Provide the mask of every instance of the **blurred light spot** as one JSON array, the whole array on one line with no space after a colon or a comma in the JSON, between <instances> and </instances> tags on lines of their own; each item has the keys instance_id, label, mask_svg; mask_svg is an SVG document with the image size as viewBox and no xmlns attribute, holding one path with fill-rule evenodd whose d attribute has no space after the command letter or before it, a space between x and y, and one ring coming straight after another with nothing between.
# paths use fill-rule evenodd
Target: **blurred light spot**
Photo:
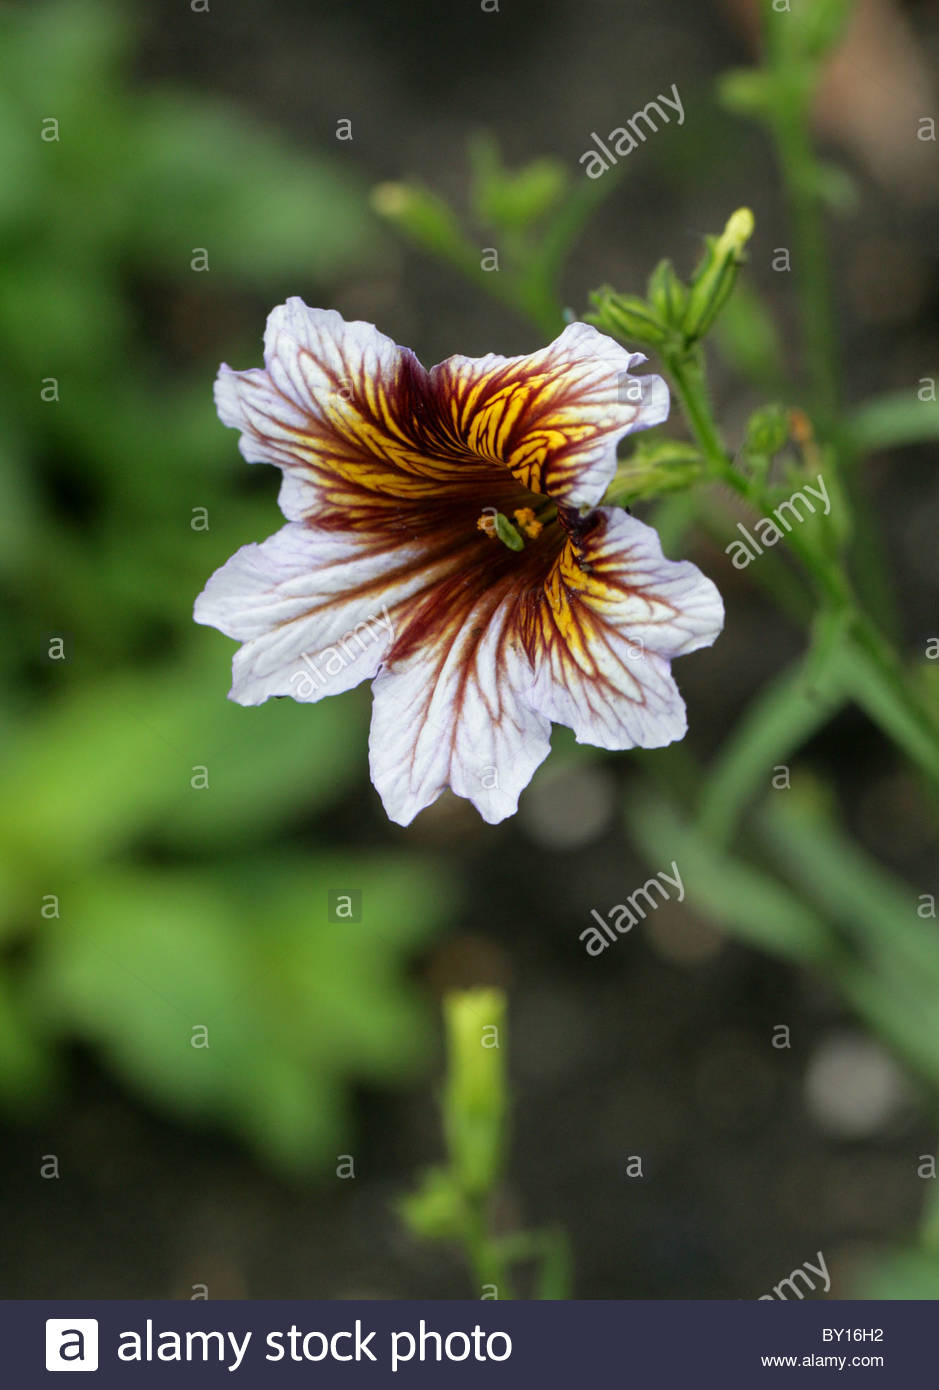
<instances>
[{"instance_id":1,"label":"blurred light spot","mask_svg":"<svg viewBox=\"0 0 939 1390\"><path fill-rule=\"evenodd\" d=\"M520 804L520 818L523 828L534 843L553 849L577 849L594 841L610 824L617 804L618 784L614 776L604 767L583 765L549 769L533 784Z\"/></svg>"},{"instance_id":2,"label":"blurred light spot","mask_svg":"<svg viewBox=\"0 0 939 1390\"><path fill-rule=\"evenodd\" d=\"M805 1098L809 1112L823 1130L842 1137L866 1137L883 1128L907 1104L909 1097L907 1083L896 1065L878 1044L858 1034L838 1033L819 1045L810 1061L805 1080Z\"/></svg>"}]
</instances>

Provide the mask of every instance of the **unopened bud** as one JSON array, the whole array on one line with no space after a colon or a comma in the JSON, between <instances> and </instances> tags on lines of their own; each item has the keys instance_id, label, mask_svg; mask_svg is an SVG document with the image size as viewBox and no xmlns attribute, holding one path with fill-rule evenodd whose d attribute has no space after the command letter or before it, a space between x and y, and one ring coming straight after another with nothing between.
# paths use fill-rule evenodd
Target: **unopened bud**
<instances>
[{"instance_id":1,"label":"unopened bud","mask_svg":"<svg viewBox=\"0 0 939 1390\"><path fill-rule=\"evenodd\" d=\"M669 330L657 313L638 296L616 294L613 290L604 290L593 293L591 298L598 312L586 316L588 320L628 345L659 347L669 339Z\"/></svg>"},{"instance_id":2,"label":"unopened bud","mask_svg":"<svg viewBox=\"0 0 939 1390\"><path fill-rule=\"evenodd\" d=\"M750 418L746 429L745 446L747 453L762 455L771 458L781 450L786 443L789 435L789 423L785 409L780 404L770 404L756 410Z\"/></svg>"},{"instance_id":3,"label":"unopened bud","mask_svg":"<svg viewBox=\"0 0 939 1390\"><path fill-rule=\"evenodd\" d=\"M506 1054L504 1042L506 999L499 989L480 988L448 995L444 1001L448 1048L448 1071L444 1102L444 1123L452 1169L458 1176L462 1190L470 1195L489 1192L498 1179L502 1164L507 1106L506 1080Z\"/></svg>"},{"instance_id":4,"label":"unopened bud","mask_svg":"<svg viewBox=\"0 0 939 1390\"><path fill-rule=\"evenodd\" d=\"M373 209L381 216L394 224L421 246L443 256L466 256L466 242L456 217L447 202L429 190L417 184L383 183L372 189L371 200Z\"/></svg>"},{"instance_id":5,"label":"unopened bud","mask_svg":"<svg viewBox=\"0 0 939 1390\"><path fill-rule=\"evenodd\" d=\"M690 488L705 475L704 460L695 446L681 441L661 440L637 447L631 457L620 463L603 500L604 504L621 506Z\"/></svg>"},{"instance_id":6,"label":"unopened bud","mask_svg":"<svg viewBox=\"0 0 939 1390\"><path fill-rule=\"evenodd\" d=\"M706 251L693 279L683 327L686 338L690 343L702 337L712 325L732 291L743 250L753 233L755 224L753 215L749 208L740 208L732 215L720 237L707 237Z\"/></svg>"},{"instance_id":7,"label":"unopened bud","mask_svg":"<svg viewBox=\"0 0 939 1390\"><path fill-rule=\"evenodd\" d=\"M681 330L688 297L688 289L678 278L670 261L665 259L658 264L650 277L647 288L649 305L667 326L676 330Z\"/></svg>"}]
</instances>

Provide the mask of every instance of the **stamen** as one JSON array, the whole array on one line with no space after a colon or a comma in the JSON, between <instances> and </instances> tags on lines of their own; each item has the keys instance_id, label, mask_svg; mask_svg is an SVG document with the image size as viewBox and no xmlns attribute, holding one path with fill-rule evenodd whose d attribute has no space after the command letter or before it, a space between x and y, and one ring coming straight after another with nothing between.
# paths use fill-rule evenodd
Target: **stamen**
<instances>
[{"instance_id":1,"label":"stamen","mask_svg":"<svg viewBox=\"0 0 939 1390\"><path fill-rule=\"evenodd\" d=\"M513 515L520 529L531 539L536 539L540 534L543 528L543 523L536 519L535 512L529 507L513 510Z\"/></svg>"},{"instance_id":2,"label":"stamen","mask_svg":"<svg viewBox=\"0 0 939 1390\"><path fill-rule=\"evenodd\" d=\"M491 538L497 538L510 549L514 551L521 551L525 545L521 534L504 515L493 508L486 508L477 521L477 528Z\"/></svg>"}]
</instances>

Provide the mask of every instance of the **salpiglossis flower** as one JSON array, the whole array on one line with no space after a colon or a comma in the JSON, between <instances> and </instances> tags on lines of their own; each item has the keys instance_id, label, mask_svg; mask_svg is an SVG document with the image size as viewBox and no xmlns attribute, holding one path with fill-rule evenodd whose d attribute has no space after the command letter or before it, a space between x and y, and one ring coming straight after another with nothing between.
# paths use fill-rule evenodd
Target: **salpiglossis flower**
<instances>
[{"instance_id":1,"label":"salpiglossis flower","mask_svg":"<svg viewBox=\"0 0 939 1390\"><path fill-rule=\"evenodd\" d=\"M572 323L548 346L527 356L452 357L430 370L374 328L292 299L272 312L266 328L264 369L219 371L215 398L221 421L241 431L240 449L248 462L273 462L284 474L278 502L289 524L261 544L246 545L214 574L196 603L195 617L243 643L234 658L231 699L250 706L277 695L312 702L372 680L371 775L390 819L406 825L448 786L494 824L515 811L519 795L549 751L552 721L572 727L578 740L607 749L663 746L685 735L685 707L670 672L670 659L713 642L724 621L720 594L692 563L665 560L655 530L619 509L599 505L616 469L616 442L627 433L658 424L668 416L668 387L657 376L632 377L629 370L644 360L584 323Z\"/></svg>"}]
</instances>

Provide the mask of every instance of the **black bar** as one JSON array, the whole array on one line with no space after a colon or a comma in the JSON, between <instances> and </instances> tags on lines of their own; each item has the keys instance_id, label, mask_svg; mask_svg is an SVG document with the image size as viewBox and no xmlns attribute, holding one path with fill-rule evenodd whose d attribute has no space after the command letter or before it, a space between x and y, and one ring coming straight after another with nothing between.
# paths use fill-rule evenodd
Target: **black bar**
<instances>
[{"instance_id":1,"label":"black bar","mask_svg":"<svg viewBox=\"0 0 939 1390\"><path fill-rule=\"evenodd\" d=\"M62 1358L93 1376L90 1386L275 1387L281 1385L342 1387L449 1386L597 1387L680 1387L720 1385L721 1390L801 1383L863 1384L893 1390L924 1383L935 1373L938 1318L935 1304L925 1302L777 1301L541 1302L13 1301L0 1304L1 1383L17 1390L56 1384L46 1366L48 1330L51 1359ZM90 1370L93 1337L82 1335L82 1319L97 1320L98 1370ZM796 1357L795 1365L767 1361L773 1357Z\"/></svg>"}]
</instances>

